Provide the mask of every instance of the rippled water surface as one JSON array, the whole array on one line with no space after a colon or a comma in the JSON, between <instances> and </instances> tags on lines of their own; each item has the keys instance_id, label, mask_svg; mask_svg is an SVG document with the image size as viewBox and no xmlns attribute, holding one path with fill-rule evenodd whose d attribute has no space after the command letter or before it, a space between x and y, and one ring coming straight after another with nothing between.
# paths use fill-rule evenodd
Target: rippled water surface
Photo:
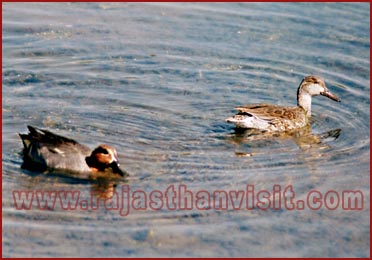
<instances>
[{"instance_id":1,"label":"rippled water surface","mask_svg":"<svg viewBox=\"0 0 372 260\"><path fill-rule=\"evenodd\" d=\"M128 257L180 256L229 257L255 256L340 257L369 257L370 239L370 185L370 7L368 3L56 3L3 3L2 116L2 199L3 207L2 238L3 257L37 256L42 257ZM28 124L44 128L77 140L93 148L102 142L116 147L123 168L131 174L123 180L105 180L93 181L53 175L35 173L22 169L21 142L17 133L27 131ZM236 130L223 120L234 113L233 106L261 102L295 106L297 88L304 75L316 74L324 78L330 90L343 100L340 104L322 96L313 98L312 126L295 134L269 136ZM78 191L80 195L77 209L68 209L58 202L44 209L38 208L36 192L30 210L17 209L13 191ZM359 201L360 210L346 210L342 208L342 191L357 191L364 196ZM129 212L113 209L118 201L124 206L129 193L138 190ZM320 209L309 209L307 202L315 202L306 195L316 189L322 197ZM244 192L241 210L228 199L228 208L224 209L224 192L240 199L239 190ZM295 194L295 210L284 207L284 200ZM210 200L200 200L202 194L210 194ZM173 194L186 204L171 200ZM145 203L146 210L132 209ZM258 196L251 206L252 193ZM192 206L183 211L181 206ZM301 200L306 208L301 210Z\"/></svg>"}]
</instances>

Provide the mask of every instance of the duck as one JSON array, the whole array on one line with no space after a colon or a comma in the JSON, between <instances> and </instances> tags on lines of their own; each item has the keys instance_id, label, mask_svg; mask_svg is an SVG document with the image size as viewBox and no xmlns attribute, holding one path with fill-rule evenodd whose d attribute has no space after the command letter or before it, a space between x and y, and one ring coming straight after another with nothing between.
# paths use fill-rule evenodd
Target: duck
<instances>
[{"instance_id":1,"label":"duck","mask_svg":"<svg viewBox=\"0 0 372 260\"><path fill-rule=\"evenodd\" d=\"M120 166L116 149L106 144L102 144L93 150L86 146L72 139L59 135L53 133L47 130L28 125L29 134L19 134L23 144L23 158L24 162L23 166L27 169L40 171L53 170L77 173L101 173L121 176L125 176L126 172L119 168Z\"/></svg>"},{"instance_id":2,"label":"duck","mask_svg":"<svg viewBox=\"0 0 372 260\"><path fill-rule=\"evenodd\" d=\"M235 107L238 112L237 114L226 119L226 122L234 124L237 128L244 129L253 129L265 132L281 132L297 130L304 127L309 124L311 116L311 105L312 97L315 96L322 95L331 99L332 100L339 102L341 101L339 97L329 91L323 79L318 76L312 75L303 78L297 90L297 106L283 106L261 103Z\"/></svg>"}]
</instances>

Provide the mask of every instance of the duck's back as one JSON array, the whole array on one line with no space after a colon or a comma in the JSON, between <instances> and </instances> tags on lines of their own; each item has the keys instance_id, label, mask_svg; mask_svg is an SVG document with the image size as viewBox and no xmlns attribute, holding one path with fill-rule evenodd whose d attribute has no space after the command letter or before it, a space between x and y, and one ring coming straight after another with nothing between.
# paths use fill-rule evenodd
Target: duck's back
<instances>
[{"instance_id":1,"label":"duck's back","mask_svg":"<svg viewBox=\"0 0 372 260\"><path fill-rule=\"evenodd\" d=\"M85 159L91 154L91 150L87 146L80 144L72 139L57 135L46 130L42 130L28 125L29 133L27 134L20 134L24 147L24 155L25 163L36 164L42 167L53 169L57 169L80 172L88 172L89 168Z\"/></svg>"},{"instance_id":2,"label":"duck's back","mask_svg":"<svg viewBox=\"0 0 372 260\"><path fill-rule=\"evenodd\" d=\"M303 127L308 123L308 119L305 110L301 107L287 107L275 105L267 104L255 104L251 105L247 105L234 108L239 111L238 114L230 118L229 117L230 122L234 123L238 126L243 125L240 127L254 128L262 130L275 131L285 131L299 128Z\"/></svg>"}]
</instances>

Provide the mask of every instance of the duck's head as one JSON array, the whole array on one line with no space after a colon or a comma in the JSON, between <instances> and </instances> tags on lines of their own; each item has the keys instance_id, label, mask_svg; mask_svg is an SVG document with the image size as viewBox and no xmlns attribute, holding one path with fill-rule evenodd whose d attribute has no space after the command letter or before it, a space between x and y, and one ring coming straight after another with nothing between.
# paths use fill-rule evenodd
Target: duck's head
<instances>
[{"instance_id":1,"label":"duck's head","mask_svg":"<svg viewBox=\"0 0 372 260\"><path fill-rule=\"evenodd\" d=\"M301 98L302 95L308 95L313 96L322 95L327 97L335 101L340 102L341 100L335 95L330 92L327 88L324 81L320 77L316 76L306 76L302 81L298 89L298 98Z\"/></svg>"},{"instance_id":2,"label":"duck's head","mask_svg":"<svg viewBox=\"0 0 372 260\"><path fill-rule=\"evenodd\" d=\"M112 172L123 176L126 174L118 167L120 166L115 148L105 144L103 144L94 149L92 153L88 158L87 156L86 160L88 165L92 170L99 171L104 171L108 169L112 171Z\"/></svg>"}]
</instances>

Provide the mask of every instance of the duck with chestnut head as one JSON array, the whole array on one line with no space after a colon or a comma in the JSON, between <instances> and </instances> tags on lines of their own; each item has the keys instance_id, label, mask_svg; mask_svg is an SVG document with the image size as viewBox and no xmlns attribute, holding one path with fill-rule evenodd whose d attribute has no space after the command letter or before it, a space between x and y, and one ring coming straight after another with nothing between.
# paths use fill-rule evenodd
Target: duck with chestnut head
<instances>
[{"instance_id":1,"label":"duck with chestnut head","mask_svg":"<svg viewBox=\"0 0 372 260\"><path fill-rule=\"evenodd\" d=\"M96 172L107 173L125 177L126 172L119 168L119 161L115 148L105 144L99 145L96 149L92 150L72 139L55 134L47 130L37 128L32 126L28 126L29 133L25 134L19 134L22 140L24 148L23 151L24 164L28 169L47 170L46 169L72 172L77 173L92 173Z\"/></svg>"}]
</instances>

